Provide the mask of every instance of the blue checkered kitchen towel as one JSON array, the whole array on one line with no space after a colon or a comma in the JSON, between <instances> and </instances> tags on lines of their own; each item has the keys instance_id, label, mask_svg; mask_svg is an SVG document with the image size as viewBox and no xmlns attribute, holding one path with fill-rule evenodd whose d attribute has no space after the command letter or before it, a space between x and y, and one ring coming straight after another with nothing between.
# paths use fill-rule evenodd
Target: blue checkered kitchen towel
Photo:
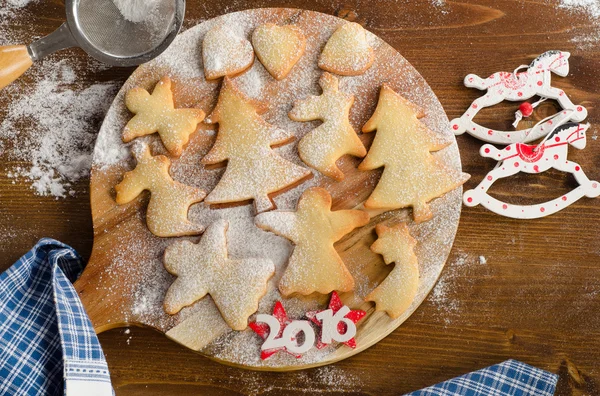
<instances>
[{"instance_id":1,"label":"blue checkered kitchen towel","mask_svg":"<svg viewBox=\"0 0 600 396\"><path fill-rule=\"evenodd\" d=\"M37 395L98 396L113 396L108 369L102 349L88 317L71 282L75 280L84 268L84 263L78 254L70 247L52 239L41 239L35 247L10 268L0 275L0 395Z\"/></svg>"},{"instance_id":2,"label":"blue checkered kitchen towel","mask_svg":"<svg viewBox=\"0 0 600 396\"><path fill-rule=\"evenodd\" d=\"M78 254L70 247L52 239L41 239L34 248L0 276L0 395L35 395L106 396L113 395L109 374L102 350L92 326L71 283L76 279L85 266ZM557 380L555 375L513 360L505 362L408 394L412 396L503 396L507 395L540 396L553 396Z\"/></svg>"},{"instance_id":3,"label":"blue checkered kitchen towel","mask_svg":"<svg viewBox=\"0 0 600 396\"><path fill-rule=\"evenodd\" d=\"M407 396L454 396L458 395L465 396L553 396L559 376L514 360L509 360L502 363L458 377L406 395Z\"/></svg>"}]
</instances>

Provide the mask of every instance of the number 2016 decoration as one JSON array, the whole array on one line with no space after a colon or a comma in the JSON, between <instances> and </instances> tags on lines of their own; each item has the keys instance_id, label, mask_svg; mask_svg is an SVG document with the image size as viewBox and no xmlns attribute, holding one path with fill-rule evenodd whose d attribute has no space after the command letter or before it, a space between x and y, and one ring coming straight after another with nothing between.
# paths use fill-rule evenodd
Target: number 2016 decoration
<instances>
[{"instance_id":1,"label":"number 2016 decoration","mask_svg":"<svg viewBox=\"0 0 600 396\"><path fill-rule=\"evenodd\" d=\"M348 307L343 305L338 294L334 291L331 297L328 309L316 312L308 312L305 316L322 329L318 339L309 321L305 320L290 320L283 306L280 301L276 302L272 315L262 314L257 315L255 322L249 324L250 328L265 341L261 347L261 358L265 360L281 350L299 358L315 346L320 349L336 341L355 348L356 323L366 315L366 311L358 310L352 310ZM298 336L301 332L304 336L302 341Z\"/></svg>"}]
</instances>

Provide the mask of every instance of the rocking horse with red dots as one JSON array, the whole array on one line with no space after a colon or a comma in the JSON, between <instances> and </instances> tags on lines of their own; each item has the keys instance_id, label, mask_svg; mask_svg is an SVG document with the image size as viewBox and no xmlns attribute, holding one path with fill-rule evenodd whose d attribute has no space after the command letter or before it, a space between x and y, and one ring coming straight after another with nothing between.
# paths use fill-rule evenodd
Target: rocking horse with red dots
<instances>
[{"instance_id":1,"label":"rocking horse with red dots","mask_svg":"<svg viewBox=\"0 0 600 396\"><path fill-rule=\"evenodd\" d=\"M495 159L499 163L486 176L477 187L464 193L463 199L465 206L475 206L480 204L493 212L508 217L522 219L540 218L557 212L569 206L584 196L594 198L600 196L600 184L588 178L579 164L567 159L569 144L578 149L586 148L586 132L591 125L578 123L587 117L587 110L581 106L574 105L563 91L550 86L550 72L564 76L568 74L569 67L568 63L569 53L558 51L548 51L534 60L526 72L517 73L518 68L512 73L502 72L496 73L485 80L471 74L466 77L465 85L489 90L486 95L475 100L462 117L451 122L452 127L457 135L465 131L484 141L500 144L510 144L503 149L499 149L488 143L480 148L481 156ZM579 186L568 193L548 202L531 205L518 205L502 202L486 193L496 180L514 175L520 172L535 174L543 172L551 168L573 174ZM522 117L529 117L537 105L548 98L554 98L562 106L563 110L540 121L531 129L512 132L488 130L474 123L473 118L481 108L494 105L505 99L514 101L528 98L538 95L542 98L534 104L526 102L521 104L516 114L515 127ZM545 136L537 145L524 144Z\"/></svg>"},{"instance_id":2,"label":"rocking horse with red dots","mask_svg":"<svg viewBox=\"0 0 600 396\"><path fill-rule=\"evenodd\" d=\"M555 129L538 145L529 145L521 143L514 143L501 150L489 144L483 145L480 151L481 156L496 159L499 163L483 180L476 188L465 192L463 200L466 206L475 206L479 204L496 213L507 217L523 219L530 219L542 217L555 213L565 208L584 196L594 198L600 195L600 187L598 181L590 181L583 171L580 165L567 159L568 148L569 144L578 149L583 149L586 145L586 134L589 124L568 123ZM535 174L546 171L551 168L573 174L579 186L565 195L548 202L534 205L515 205L502 202L487 194L488 190L496 180L514 175L520 172Z\"/></svg>"},{"instance_id":3,"label":"rocking horse with red dots","mask_svg":"<svg viewBox=\"0 0 600 396\"><path fill-rule=\"evenodd\" d=\"M485 79L472 74L466 76L464 82L465 86L488 91L484 95L475 100L461 117L451 121L452 129L457 136L466 132L483 141L499 144L525 143L534 141L549 133L552 129L569 121L582 122L587 116L587 110L582 106L574 105L563 90L551 86L551 72L563 77L569 73L569 60L570 53L559 51L548 51L537 57L530 65L521 65L512 72L497 72ZM516 113L515 129L522 117L528 117L533 113L533 109L542 102L548 99L555 99L563 110L539 123L532 128L512 131L500 131L487 128L474 122L474 118L481 109L498 104L504 100L515 101L521 101L529 99L537 95L541 99L533 103L523 102ZM518 73L523 67L527 70Z\"/></svg>"}]
</instances>

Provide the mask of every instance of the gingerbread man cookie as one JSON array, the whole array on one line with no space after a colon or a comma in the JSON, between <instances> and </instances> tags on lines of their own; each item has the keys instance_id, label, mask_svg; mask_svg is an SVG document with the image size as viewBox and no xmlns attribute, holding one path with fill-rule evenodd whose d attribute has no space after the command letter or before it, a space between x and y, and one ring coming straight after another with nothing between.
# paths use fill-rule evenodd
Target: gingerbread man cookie
<instances>
[{"instance_id":1,"label":"gingerbread man cookie","mask_svg":"<svg viewBox=\"0 0 600 396\"><path fill-rule=\"evenodd\" d=\"M323 120L322 124L310 132L301 139L298 146L299 155L306 164L326 175L339 181L344 179L344 173L336 166L336 161L345 154L361 157L366 156L366 150L349 121L349 113L354 101L355 96L339 91L338 79L330 73L324 73L320 78L319 83L324 93L319 96L313 96L295 103L289 115L292 120L301 121Z\"/></svg>"},{"instance_id":2,"label":"gingerbread man cookie","mask_svg":"<svg viewBox=\"0 0 600 396\"><path fill-rule=\"evenodd\" d=\"M204 191L183 184L173 180L169 173L170 161L165 155L152 156L148 146L142 145L141 152L136 154L137 164L134 170L126 172L121 183L115 186L117 204L121 205L131 202L145 190L149 190L151 194L146 216L147 226L152 233L160 237L171 237L200 234L205 229L200 225L194 224L188 220L188 212L190 205L202 201L206 195Z\"/></svg>"},{"instance_id":3,"label":"gingerbread man cookie","mask_svg":"<svg viewBox=\"0 0 600 396\"><path fill-rule=\"evenodd\" d=\"M338 28L327 42L318 62L318 66L324 70L341 75L353 76L362 74L371 67L375 59L373 50L368 43L365 29L357 23L351 22L343 24Z\"/></svg>"},{"instance_id":4,"label":"gingerbread man cookie","mask_svg":"<svg viewBox=\"0 0 600 396\"><path fill-rule=\"evenodd\" d=\"M125 126L122 137L126 143L136 138L157 132L167 150L174 156L181 156L184 146L188 143L190 135L195 132L199 123L203 120L205 115L202 110L191 108L175 109L170 78L165 75L157 84L151 94L143 88L136 87L128 91L125 98L126 107L135 115Z\"/></svg>"},{"instance_id":5,"label":"gingerbread man cookie","mask_svg":"<svg viewBox=\"0 0 600 396\"><path fill-rule=\"evenodd\" d=\"M167 313L174 314L180 311L183 307L188 306L210 294L225 321L232 329L241 331L247 327L248 319L258 308L259 301L267 291L267 282L275 272L274 264L269 259L249 258L236 260L228 258L226 234L229 222L222 220L218 220L209 226L198 244L187 241L178 241L168 247L165 252L164 263L166 270L178 277L169 288L164 299L164 308Z\"/></svg>"},{"instance_id":6,"label":"gingerbread man cookie","mask_svg":"<svg viewBox=\"0 0 600 396\"><path fill-rule=\"evenodd\" d=\"M252 42L256 55L265 68L275 79L280 80L286 77L304 53L306 45L306 38L300 29L293 25L280 26L270 23L257 27L252 36Z\"/></svg>"},{"instance_id":7,"label":"gingerbread man cookie","mask_svg":"<svg viewBox=\"0 0 600 396\"><path fill-rule=\"evenodd\" d=\"M217 25L207 32L203 40L202 47L202 56L205 76L207 80L211 80L226 76L232 76L240 73L250 68L254 61L254 51L251 44L241 32L237 32L238 26L229 26L222 23Z\"/></svg>"},{"instance_id":8,"label":"gingerbread man cookie","mask_svg":"<svg viewBox=\"0 0 600 396\"><path fill-rule=\"evenodd\" d=\"M211 123L218 123L219 127L215 143L211 150L202 160L202 164L218 164L227 160L227 169L217 185L204 201L209 204L239 202L253 199L258 213L271 209L275 206L268 195L297 183L311 174L310 170L301 167L280 157L271 147L289 142L293 139L292 135L267 123L260 115L258 106L242 94L229 78L225 77L219 96L218 103L209 118Z\"/></svg>"},{"instance_id":9,"label":"gingerbread man cookie","mask_svg":"<svg viewBox=\"0 0 600 396\"><path fill-rule=\"evenodd\" d=\"M327 294L335 290L341 292L351 291L354 287L354 280L334 247L334 243L357 227L361 227L369 222L369 215L365 212L358 210L347 210L331 211L332 200L330 195L324 188L314 187L305 191L299 200L296 212L278 211L259 214L255 219L256 226L291 240L296 245L287 267L279 284L279 288L283 296L288 296L295 293L306 295L316 292L323 294Z\"/></svg>"},{"instance_id":10,"label":"gingerbread man cookie","mask_svg":"<svg viewBox=\"0 0 600 396\"><path fill-rule=\"evenodd\" d=\"M389 227L379 223L376 227L378 238L371 246L371 251L382 255L386 264L395 263L394 268L378 287L371 292L365 299L376 303L376 311L386 311L392 319L398 318L412 303L416 295L419 284L419 273L418 260L414 252L416 242L411 236L406 224L401 223L393 227Z\"/></svg>"},{"instance_id":11,"label":"gingerbread man cookie","mask_svg":"<svg viewBox=\"0 0 600 396\"><path fill-rule=\"evenodd\" d=\"M384 167L383 173L375 189L364 204L365 208L390 210L412 206L414 220L418 223L431 219L433 215L427 202L452 190L466 182L470 176L446 165L430 153L447 147L452 142L443 140L418 120L425 115L421 109L395 92L385 84L381 88L378 104L374 114L362 128L365 133L377 131L375 138L364 161L358 166L359 170L369 170Z\"/></svg>"}]
</instances>

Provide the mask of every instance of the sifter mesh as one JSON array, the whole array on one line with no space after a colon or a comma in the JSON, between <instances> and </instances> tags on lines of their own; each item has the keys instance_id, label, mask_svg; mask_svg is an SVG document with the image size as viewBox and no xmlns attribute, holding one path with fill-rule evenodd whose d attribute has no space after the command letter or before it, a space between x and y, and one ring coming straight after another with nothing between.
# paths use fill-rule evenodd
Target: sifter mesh
<instances>
[{"instance_id":1,"label":"sifter mesh","mask_svg":"<svg viewBox=\"0 0 600 396\"><path fill-rule=\"evenodd\" d=\"M98 51L116 58L127 58L139 56L152 51L162 43L167 35L175 28L174 22L176 10L176 4L174 0L169 1L163 0L158 2L157 6L143 22L135 23L125 19L112 0L80 0L75 2L74 17L81 34Z\"/></svg>"}]
</instances>

